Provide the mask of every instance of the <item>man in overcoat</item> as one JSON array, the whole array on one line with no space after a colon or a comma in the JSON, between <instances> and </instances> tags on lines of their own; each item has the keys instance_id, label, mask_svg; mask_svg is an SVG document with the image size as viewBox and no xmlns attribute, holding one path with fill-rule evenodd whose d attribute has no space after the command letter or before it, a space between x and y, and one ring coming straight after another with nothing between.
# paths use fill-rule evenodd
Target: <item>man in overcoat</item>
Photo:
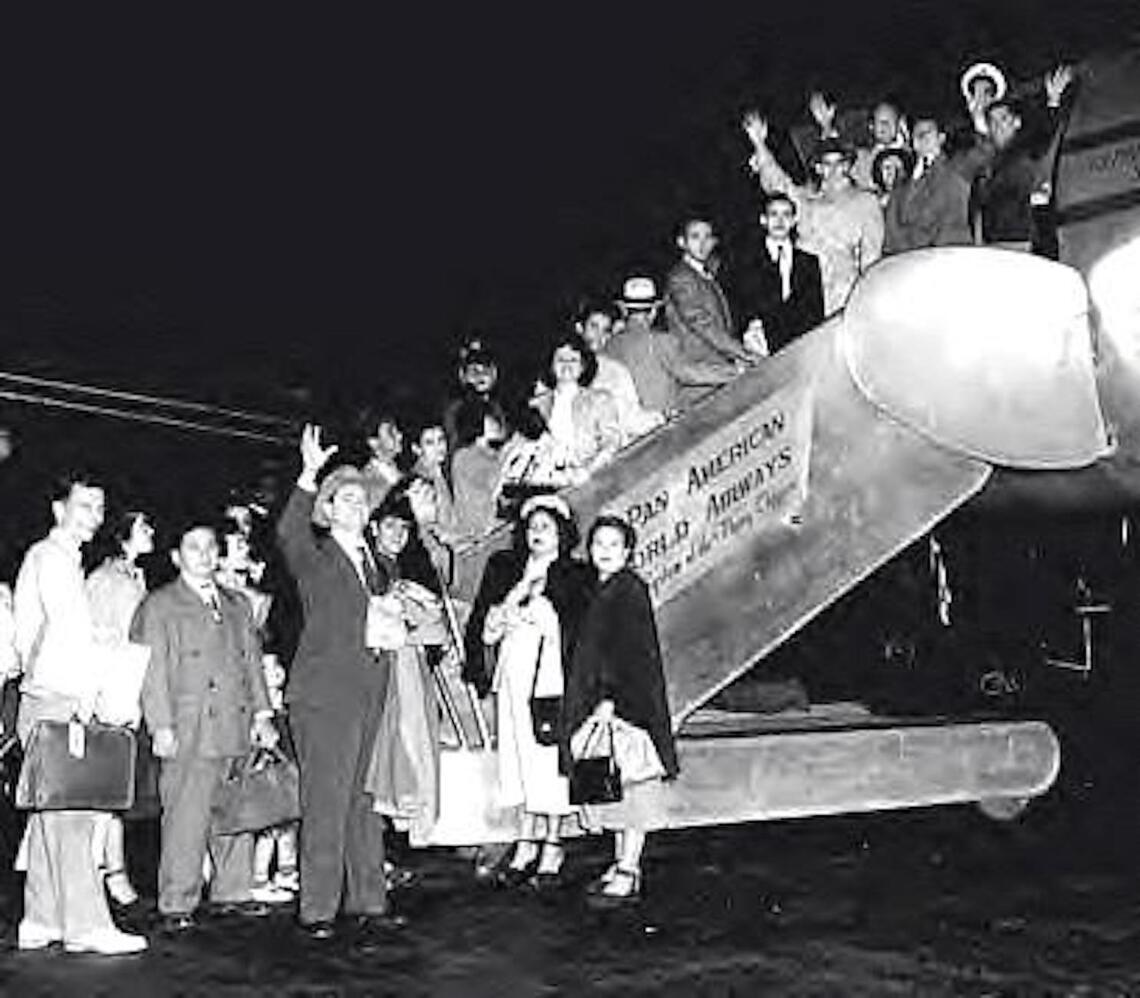
<instances>
[{"instance_id":1,"label":"man in overcoat","mask_svg":"<svg viewBox=\"0 0 1140 998\"><path fill-rule=\"evenodd\" d=\"M173 556L180 576L144 599L132 624L132 639L149 647L151 655L142 695L144 719L152 736L154 754L160 759L161 843L158 908L168 932L191 929L202 889L203 860L208 850L214 870L210 891L211 901L220 906L242 906L251 901L253 834L214 835L211 830L211 807L217 790L235 761L246 757L253 743L268 748L277 742L252 616L245 597L217 586L218 538L212 525L192 522L182 531Z\"/></svg>"},{"instance_id":2,"label":"man in overcoat","mask_svg":"<svg viewBox=\"0 0 1140 998\"><path fill-rule=\"evenodd\" d=\"M364 786L385 700L391 656L370 651L366 639L369 599L383 591L383 581L364 535L372 505L367 481L357 469L347 465L334 468L317 487L317 476L338 448L322 446L319 426L306 426L301 441L302 471L276 528L287 566L297 582L303 606L303 627L286 694L301 774L301 885L299 923L313 940L326 940L335 934L335 919L341 911L356 918L363 931L391 926L384 872L384 824ZM318 536L313 524L328 531Z\"/></svg>"}]
</instances>

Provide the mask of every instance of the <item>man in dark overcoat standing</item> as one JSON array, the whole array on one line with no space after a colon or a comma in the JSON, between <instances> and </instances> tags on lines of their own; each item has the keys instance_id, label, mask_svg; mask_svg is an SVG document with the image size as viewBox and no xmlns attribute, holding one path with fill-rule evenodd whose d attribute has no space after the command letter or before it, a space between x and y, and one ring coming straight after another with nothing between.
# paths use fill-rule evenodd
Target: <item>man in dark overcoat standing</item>
<instances>
[{"instance_id":1,"label":"man in dark overcoat standing","mask_svg":"<svg viewBox=\"0 0 1140 998\"><path fill-rule=\"evenodd\" d=\"M368 483L358 469L345 465L332 469L317 488L317 477L338 447L322 445L319 426L306 426L301 441L302 471L276 528L281 549L301 595L304 622L286 694L301 775L301 883L299 922L313 940L331 939L339 911L355 917L362 931L391 926L384 872L383 817L374 811L364 784L383 709L388 679L389 656L372 652L365 642L369 600L382 589L373 553L365 543L365 530L371 510ZM318 536L313 525L328 529Z\"/></svg>"},{"instance_id":2,"label":"man in dark overcoat standing","mask_svg":"<svg viewBox=\"0 0 1140 998\"><path fill-rule=\"evenodd\" d=\"M255 629L246 597L217 586L218 538L212 524L190 523L181 531L173 557L180 574L177 579L149 595L139 607L132 625L132 639L151 648L151 656L142 692L143 714L152 737L154 755L161 760L160 795L162 812L158 908L168 932L192 929L202 887L203 860L208 849L214 870L209 896L217 905L238 906L251 902L253 834L215 835L211 833L211 808L215 794L234 761L247 756L252 743L269 748L277 743Z\"/></svg>"}]
</instances>

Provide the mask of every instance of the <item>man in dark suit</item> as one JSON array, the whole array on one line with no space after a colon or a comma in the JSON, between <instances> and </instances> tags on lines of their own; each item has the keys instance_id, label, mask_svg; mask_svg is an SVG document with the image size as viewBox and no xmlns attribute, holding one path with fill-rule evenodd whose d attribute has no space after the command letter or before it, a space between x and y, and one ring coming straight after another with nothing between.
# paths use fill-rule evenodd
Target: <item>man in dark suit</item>
<instances>
[{"instance_id":1,"label":"man in dark suit","mask_svg":"<svg viewBox=\"0 0 1140 998\"><path fill-rule=\"evenodd\" d=\"M820 265L816 256L795 246L794 235L797 215L794 202L786 194L774 193L766 198L759 220L766 234L764 242L751 253L739 276L738 287L740 309L746 321L743 344L752 353L762 355L775 352L824 320L824 309Z\"/></svg>"},{"instance_id":2,"label":"man in dark suit","mask_svg":"<svg viewBox=\"0 0 1140 998\"><path fill-rule=\"evenodd\" d=\"M682 256L667 276L665 290L665 315L669 330L677 340L682 357L689 362L719 365L727 378L755 360L736 337L729 303L713 272L712 258L717 242L711 223L706 219L694 216L684 222L676 239ZM683 388L678 401L683 408L708 390Z\"/></svg>"},{"instance_id":3,"label":"man in dark suit","mask_svg":"<svg viewBox=\"0 0 1140 998\"><path fill-rule=\"evenodd\" d=\"M251 901L253 834L217 836L211 833L211 806L216 791L234 761L247 755L252 742L269 748L277 742L251 611L244 596L220 588L215 581L219 551L216 531L209 524L191 523L182 532L173 555L180 577L146 597L132 623L132 639L150 647L151 656L142 692L143 714L153 738L153 753L161 760L160 793L162 812L158 907L168 931L192 929L202 887L203 860L208 850L215 868L209 896L216 905L241 906ZM245 910L263 914L257 906Z\"/></svg>"},{"instance_id":4,"label":"man in dark suit","mask_svg":"<svg viewBox=\"0 0 1140 998\"><path fill-rule=\"evenodd\" d=\"M884 213L884 255L937 246L970 245L973 241L969 225L970 184L945 156L947 133L935 116L927 114L916 118L913 133L916 164L911 176L893 188Z\"/></svg>"},{"instance_id":5,"label":"man in dark suit","mask_svg":"<svg viewBox=\"0 0 1140 998\"><path fill-rule=\"evenodd\" d=\"M391 926L384 874L383 817L374 811L364 784L384 705L390 657L370 650L366 637L370 597L381 593L383 584L364 535L371 509L367 479L356 469L345 464L332 470L317 489L317 476L338 448L322 446L319 427L306 426L301 441L302 471L276 528L281 549L301 595L304 622L286 694L301 775L301 864L300 923L313 939L324 940L335 935L334 921L342 906L366 934ZM313 524L329 531L318 537Z\"/></svg>"}]
</instances>

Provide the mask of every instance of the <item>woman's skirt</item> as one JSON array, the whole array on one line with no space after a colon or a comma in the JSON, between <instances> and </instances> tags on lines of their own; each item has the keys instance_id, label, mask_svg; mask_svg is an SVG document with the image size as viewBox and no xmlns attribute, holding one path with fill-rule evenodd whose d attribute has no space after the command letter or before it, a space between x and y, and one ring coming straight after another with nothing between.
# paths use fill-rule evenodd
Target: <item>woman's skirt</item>
<instances>
[{"instance_id":1,"label":"woman's skirt","mask_svg":"<svg viewBox=\"0 0 1140 998\"><path fill-rule=\"evenodd\" d=\"M552 649L541 640L540 628L536 625L524 624L516 627L504 637L500 649L497 694L499 773L498 803L504 807L522 807L525 811L538 814L563 815L571 813L568 779L559 771L559 750L557 745L539 745L534 738L530 709L530 699L540 652L546 647L546 655ZM537 693L543 695L561 692L561 664L548 662L544 668L556 683L557 689L544 689L541 680Z\"/></svg>"},{"instance_id":2,"label":"woman's skirt","mask_svg":"<svg viewBox=\"0 0 1140 998\"><path fill-rule=\"evenodd\" d=\"M664 783L659 777L644 781L623 785L623 800L611 804L585 805L585 824L590 828L610 830L630 830L647 832L668 826L665 804Z\"/></svg>"},{"instance_id":3,"label":"woman's skirt","mask_svg":"<svg viewBox=\"0 0 1140 998\"><path fill-rule=\"evenodd\" d=\"M646 731L615 716L607 726L588 718L571 740L571 751L575 758L589 757L596 754L612 754L622 776L622 801L607 804L587 805L583 806L583 825L590 830L633 830L647 832L667 825L663 777L665 770L652 739ZM604 732L604 726L609 728L608 736Z\"/></svg>"}]
</instances>

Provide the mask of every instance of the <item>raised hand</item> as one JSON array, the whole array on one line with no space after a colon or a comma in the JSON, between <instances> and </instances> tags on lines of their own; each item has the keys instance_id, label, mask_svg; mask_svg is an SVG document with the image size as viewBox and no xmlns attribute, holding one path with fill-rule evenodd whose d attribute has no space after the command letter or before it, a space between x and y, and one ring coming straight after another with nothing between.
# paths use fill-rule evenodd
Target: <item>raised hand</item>
<instances>
[{"instance_id":1,"label":"raised hand","mask_svg":"<svg viewBox=\"0 0 1140 998\"><path fill-rule=\"evenodd\" d=\"M813 91L808 98L808 111L818 124L821 134L827 135L833 128L837 112L837 104L828 101L824 94L819 91Z\"/></svg>"},{"instance_id":2,"label":"raised hand","mask_svg":"<svg viewBox=\"0 0 1140 998\"><path fill-rule=\"evenodd\" d=\"M753 109L743 116L741 128L755 147L760 148L766 144L768 133L768 124L765 118Z\"/></svg>"},{"instance_id":3,"label":"raised hand","mask_svg":"<svg viewBox=\"0 0 1140 998\"><path fill-rule=\"evenodd\" d=\"M303 474L315 476L339 448L336 444L326 447L321 444L321 428L315 424L306 424L302 431L300 443L300 450Z\"/></svg>"},{"instance_id":4,"label":"raised hand","mask_svg":"<svg viewBox=\"0 0 1140 998\"><path fill-rule=\"evenodd\" d=\"M1066 90L1070 85L1074 77L1074 71L1071 65L1061 64L1045 75L1044 82L1044 87L1048 105L1053 108L1059 106Z\"/></svg>"}]
</instances>

